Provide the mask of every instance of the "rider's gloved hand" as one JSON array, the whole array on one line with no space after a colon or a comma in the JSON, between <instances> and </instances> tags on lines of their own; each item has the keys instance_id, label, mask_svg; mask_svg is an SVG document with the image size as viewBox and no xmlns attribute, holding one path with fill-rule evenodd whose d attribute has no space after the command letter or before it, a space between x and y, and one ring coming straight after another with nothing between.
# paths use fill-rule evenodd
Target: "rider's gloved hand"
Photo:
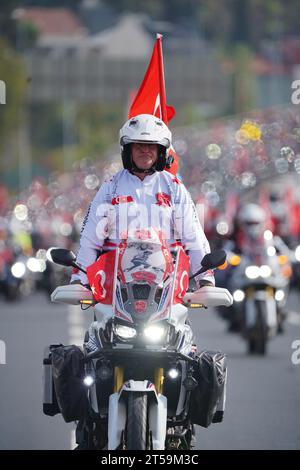
<instances>
[{"instance_id":1,"label":"rider's gloved hand","mask_svg":"<svg viewBox=\"0 0 300 470\"><path fill-rule=\"evenodd\" d=\"M199 284L199 288L209 286L214 287L214 285L211 281L203 279L201 280L200 280L198 284Z\"/></svg>"},{"instance_id":2,"label":"rider's gloved hand","mask_svg":"<svg viewBox=\"0 0 300 470\"><path fill-rule=\"evenodd\" d=\"M74 280L70 282L71 285L78 284L79 284L88 289L91 290L91 288L89 284L82 284L80 280Z\"/></svg>"}]
</instances>

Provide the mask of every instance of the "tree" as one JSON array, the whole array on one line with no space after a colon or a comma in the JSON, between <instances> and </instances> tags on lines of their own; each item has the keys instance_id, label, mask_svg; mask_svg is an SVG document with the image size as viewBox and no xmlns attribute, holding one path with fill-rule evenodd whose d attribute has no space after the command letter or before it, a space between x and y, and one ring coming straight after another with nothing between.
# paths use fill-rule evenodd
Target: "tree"
<instances>
[{"instance_id":1,"label":"tree","mask_svg":"<svg viewBox=\"0 0 300 470\"><path fill-rule=\"evenodd\" d=\"M8 44L5 40L0 39L0 79L6 84L6 104L0 105L0 147L1 159L0 159L2 167L0 171L3 178L4 169L6 169L8 165L13 165L12 151L8 159L6 153L7 149L16 143L12 137L12 136L16 135L20 122L20 117L22 113L22 107L24 103L25 92L27 84L25 65L20 58Z\"/></svg>"}]
</instances>

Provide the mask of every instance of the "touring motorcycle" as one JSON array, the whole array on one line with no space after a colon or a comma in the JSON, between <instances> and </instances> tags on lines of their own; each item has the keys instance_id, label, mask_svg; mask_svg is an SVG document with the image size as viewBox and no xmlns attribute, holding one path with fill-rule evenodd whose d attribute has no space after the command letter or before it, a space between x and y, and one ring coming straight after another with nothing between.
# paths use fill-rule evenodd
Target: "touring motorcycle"
<instances>
[{"instance_id":1,"label":"touring motorcycle","mask_svg":"<svg viewBox=\"0 0 300 470\"><path fill-rule=\"evenodd\" d=\"M289 259L286 255L276 253L275 248L271 247L271 250L266 247L257 260L248 256L231 253L228 258L231 271L227 278L227 286L233 293L233 297L234 301L226 316L234 327L232 331L240 331L247 344L248 352L251 354L256 353L262 355L266 354L267 350L268 341L278 333L282 331L282 327L285 316L285 307L288 294L290 278L292 274L292 270Z\"/></svg>"},{"instance_id":2,"label":"touring motorcycle","mask_svg":"<svg viewBox=\"0 0 300 470\"><path fill-rule=\"evenodd\" d=\"M75 284L57 287L51 296L51 301L79 305L84 309L91 307L94 313L94 320L85 336L83 350L75 346L52 345L46 349L44 361L44 413L51 415L61 412L66 422L77 421L76 439L79 449L119 449L136 450L189 449L193 444L195 423L207 428L212 422L222 422L225 407L227 371L225 354L218 352L205 351L195 355L192 332L188 318L188 309L221 305L229 307L232 303L232 295L226 289L208 286L194 291L188 290L190 279L198 274L217 267L225 262L226 254L223 250L208 254L203 258L201 270L189 279L189 258L180 245L171 250L165 245L149 239L126 240L114 250L103 252L95 263L86 269L90 286ZM73 252L64 249L52 248L50 254L52 261L65 266L74 266L85 272L76 262Z\"/></svg>"}]
</instances>

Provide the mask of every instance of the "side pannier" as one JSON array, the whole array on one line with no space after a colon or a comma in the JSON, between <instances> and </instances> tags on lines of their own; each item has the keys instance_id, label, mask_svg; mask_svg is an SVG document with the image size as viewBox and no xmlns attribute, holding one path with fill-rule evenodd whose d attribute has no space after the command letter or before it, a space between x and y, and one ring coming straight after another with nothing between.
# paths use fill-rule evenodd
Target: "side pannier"
<instances>
[{"instance_id":1,"label":"side pannier","mask_svg":"<svg viewBox=\"0 0 300 470\"><path fill-rule=\"evenodd\" d=\"M226 391L227 369L225 354L219 351L202 351L195 359L193 377L197 381L197 385L191 393L189 416L190 416L192 423L199 425L206 428L212 423L221 422L225 411Z\"/></svg>"},{"instance_id":2,"label":"side pannier","mask_svg":"<svg viewBox=\"0 0 300 470\"><path fill-rule=\"evenodd\" d=\"M82 351L78 346L72 345L68 346L59 346L52 350L52 370L54 387L58 405L65 422L69 422L81 419L86 413L88 403L87 396L87 391L83 382L84 374L84 355Z\"/></svg>"}]
</instances>

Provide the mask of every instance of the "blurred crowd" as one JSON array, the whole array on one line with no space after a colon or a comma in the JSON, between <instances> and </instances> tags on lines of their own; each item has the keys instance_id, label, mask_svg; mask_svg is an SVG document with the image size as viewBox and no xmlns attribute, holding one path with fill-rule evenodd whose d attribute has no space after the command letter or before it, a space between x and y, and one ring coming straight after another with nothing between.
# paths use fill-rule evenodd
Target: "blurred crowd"
<instances>
[{"instance_id":1,"label":"blurred crowd","mask_svg":"<svg viewBox=\"0 0 300 470\"><path fill-rule=\"evenodd\" d=\"M35 179L29 187L16 197L10 197L6 186L0 186L0 291L6 300L15 300L38 289L44 290L48 296L57 285L69 282L69 272L63 267L50 263L47 259L47 250L54 246L70 249L76 251L82 224L89 205L104 179L108 178L119 169L118 164L96 164L86 159L75 163L71 172L60 174L52 174L47 181L40 179Z\"/></svg>"},{"instance_id":2,"label":"blurred crowd","mask_svg":"<svg viewBox=\"0 0 300 470\"><path fill-rule=\"evenodd\" d=\"M277 234L281 236L290 244L294 245L298 243L300 235L300 190L298 182L300 173L300 113L296 106L250 112L245 118L241 117L223 121L214 121L208 130L202 130L190 128L181 130L180 137L175 141L174 146L184 165L181 165L181 176L196 203L205 205L204 223L206 232L211 243L217 243L219 237L228 236L235 230L235 217L241 204L248 201L257 203L265 209L269 227Z\"/></svg>"},{"instance_id":3,"label":"blurred crowd","mask_svg":"<svg viewBox=\"0 0 300 470\"><path fill-rule=\"evenodd\" d=\"M225 245L230 240L235 240L241 228L239 215L244 204L249 202L258 204L264 211L264 229L281 238L293 253L295 267L300 260L300 188L298 182L300 175L300 113L295 106L252 112L245 117L213 122L208 129L179 129L175 132L174 147L180 159L180 177L190 191L194 201L204 207L204 227L212 249ZM47 248L54 246L72 249L76 252L81 228L89 204L103 181L121 168L121 161L114 156L109 162L82 160L74 163L72 171L60 174L51 174L48 180L35 179L29 187L17 196L11 196L5 186L0 186L0 291L6 299L11 300L31 292L37 288L43 288L48 295L58 283L69 282L65 269L49 263L46 257Z\"/></svg>"}]
</instances>

